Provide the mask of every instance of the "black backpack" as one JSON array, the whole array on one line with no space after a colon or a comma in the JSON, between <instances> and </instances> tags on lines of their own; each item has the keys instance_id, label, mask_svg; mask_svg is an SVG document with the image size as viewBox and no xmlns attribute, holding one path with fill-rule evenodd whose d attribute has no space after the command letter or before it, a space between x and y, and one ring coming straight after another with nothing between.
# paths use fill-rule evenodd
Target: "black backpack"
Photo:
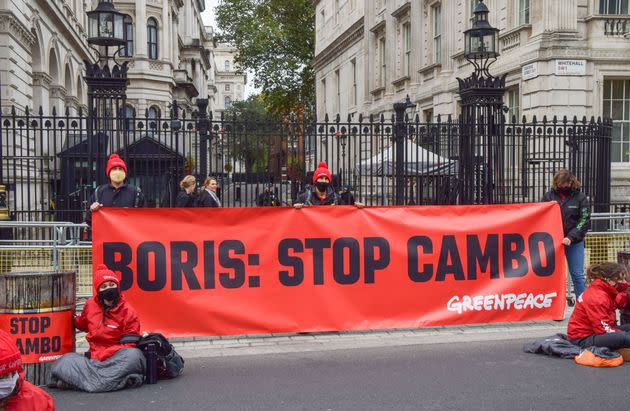
<instances>
[{"instance_id":1,"label":"black backpack","mask_svg":"<svg viewBox=\"0 0 630 411\"><path fill-rule=\"evenodd\" d=\"M148 359L148 349L150 345L154 345L156 347L158 372L159 379L171 379L177 377L183 373L184 365L185 361L175 350L168 340L161 333L151 333L141 338L136 347L141 350Z\"/></svg>"}]
</instances>

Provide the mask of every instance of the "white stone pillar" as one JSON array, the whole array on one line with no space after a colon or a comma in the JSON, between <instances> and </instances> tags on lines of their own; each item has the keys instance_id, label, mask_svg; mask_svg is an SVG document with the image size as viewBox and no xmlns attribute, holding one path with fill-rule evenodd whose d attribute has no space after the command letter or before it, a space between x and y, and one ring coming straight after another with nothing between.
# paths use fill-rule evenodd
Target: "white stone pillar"
<instances>
[{"instance_id":1,"label":"white stone pillar","mask_svg":"<svg viewBox=\"0 0 630 411\"><path fill-rule=\"evenodd\" d=\"M536 16L533 15L531 21L534 22L536 18L540 18L540 20L543 24L542 30L535 30L539 32L577 32L577 26L578 0L534 0L533 3L538 3L535 8Z\"/></svg>"},{"instance_id":2,"label":"white stone pillar","mask_svg":"<svg viewBox=\"0 0 630 411\"><path fill-rule=\"evenodd\" d=\"M147 42L147 27L146 4L146 0L136 0L135 12L135 36L136 40L134 44L135 48L134 52L136 57L148 57Z\"/></svg>"},{"instance_id":3,"label":"white stone pillar","mask_svg":"<svg viewBox=\"0 0 630 411\"><path fill-rule=\"evenodd\" d=\"M161 59L169 61L172 61L172 52L170 31L171 29L171 22L169 18L168 7L169 9L169 2L162 0L162 22L161 26L160 35L162 47Z\"/></svg>"}]
</instances>

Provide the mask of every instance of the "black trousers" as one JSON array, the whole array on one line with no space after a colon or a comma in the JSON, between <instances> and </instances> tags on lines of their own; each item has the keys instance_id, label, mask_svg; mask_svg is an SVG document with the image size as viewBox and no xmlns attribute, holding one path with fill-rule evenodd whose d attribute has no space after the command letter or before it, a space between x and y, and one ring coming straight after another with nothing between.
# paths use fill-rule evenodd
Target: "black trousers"
<instances>
[{"instance_id":1,"label":"black trousers","mask_svg":"<svg viewBox=\"0 0 630 411\"><path fill-rule=\"evenodd\" d=\"M624 324L619 327L622 331L618 332L601 334L595 334L584 338L571 340L573 343L583 348L586 348L590 346L605 347L614 350L621 348L630 348L630 324Z\"/></svg>"}]
</instances>

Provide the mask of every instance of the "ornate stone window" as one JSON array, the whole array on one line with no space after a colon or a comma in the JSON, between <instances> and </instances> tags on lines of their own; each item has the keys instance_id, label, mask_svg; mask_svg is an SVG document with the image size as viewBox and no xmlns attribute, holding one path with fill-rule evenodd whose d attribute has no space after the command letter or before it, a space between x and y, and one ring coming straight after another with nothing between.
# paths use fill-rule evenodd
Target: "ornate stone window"
<instances>
[{"instance_id":1,"label":"ornate stone window","mask_svg":"<svg viewBox=\"0 0 630 411\"><path fill-rule=\"evenodd\" d=\"M630 162L630 80L616 80L604 80L603 101L603 116L613 119L611 158L612 162Z\"/></svg>"},{"instance_id":2,"label":"ornate stone window","mask_svg":"<svg viewBox=\"0 0 630 411\"><path fill-rule=\"evenodd\" d=\"M529 24L530 22L530 0L518 0L518 21L519 25Z\"/></svg>"},{"instance_id":3,"label":"ornate stone window","mask_svg":"<svg viewBox=\"0 0 630 411\"><path fill-rule=\"evenodd\" d=\"M133 36L134 32L133 23L132 19L128 16L123 19L123 30L125 45L121 47L119 55L123 57L132 57L134 52L133 47Z\"/></svg>"},{"instance_id":4,"label":"ornate stone window","mask_svg":"<svg viewBox=\"0 0 630 411\"><path fill-rule=\"evenodd\" d=\"M147 45L148 55L149 59L158 59L158 48L157 25L157 21L153 18L149 18L147 24Z\"/></svg>"},{"instance_id":5,"label":"ornate stone window","mask_svg":"<svg viewBox=\"0 0 630 411\"><path fill-rule=\"evenodd\" d=\"M628 14L629 7L628 6L629 0L599 0L599 14L609 14L613 15L622 14Z\"/></svg>"},{"instance_id":6,"label":"ornate stone window","mask_svg":"<svg viewBox=\"0 0 630 411\"><path fill-rule=\"evenodd\" d=\"M431 7L432 29L433 46L432 50L433 64L437 64L441 63L441 57L442 23L442 15L441 4L437 3Z\"/></svg>"}]
</instances>

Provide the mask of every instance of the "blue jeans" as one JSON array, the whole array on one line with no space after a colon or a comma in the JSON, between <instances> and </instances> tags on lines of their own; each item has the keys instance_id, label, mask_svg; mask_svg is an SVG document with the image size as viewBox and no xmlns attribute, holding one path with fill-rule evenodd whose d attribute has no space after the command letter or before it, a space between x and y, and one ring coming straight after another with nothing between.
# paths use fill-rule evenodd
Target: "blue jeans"
<instances>
[{"instance_id":1,"label":"blue jeans","mask_svg":"<svg viewBox=\"0 0 630 411\"><path fill-rule=\"evenodd\" d=\"M582 240L581 242L572 244L569 246L565 246L565 253L576 297L576 299L580 296L585 289L584 268L584 243Z\"/></svg>"}]
</instances>

